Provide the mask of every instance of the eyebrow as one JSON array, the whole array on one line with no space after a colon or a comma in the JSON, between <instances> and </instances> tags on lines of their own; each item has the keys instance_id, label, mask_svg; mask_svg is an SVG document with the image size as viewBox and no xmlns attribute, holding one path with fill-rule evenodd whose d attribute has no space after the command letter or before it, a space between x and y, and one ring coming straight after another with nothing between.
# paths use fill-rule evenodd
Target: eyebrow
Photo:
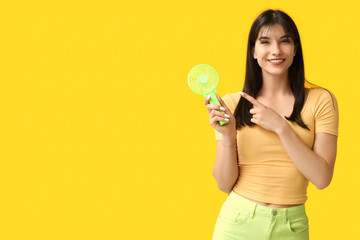
<instances>
[{"instance_id":1,"label":"eyebrow","mask_svg":"<svg viewBox=\"0 0 360 240\"><path fill-rule=\"evenodd\" d=\"M270 39L270 37L262 36L257 40L268 39ZM288 35L285 35L281 37L280 38L280 39L285 38L291 38L291 36L287 34Z\"/></svg>"}]
</instances>

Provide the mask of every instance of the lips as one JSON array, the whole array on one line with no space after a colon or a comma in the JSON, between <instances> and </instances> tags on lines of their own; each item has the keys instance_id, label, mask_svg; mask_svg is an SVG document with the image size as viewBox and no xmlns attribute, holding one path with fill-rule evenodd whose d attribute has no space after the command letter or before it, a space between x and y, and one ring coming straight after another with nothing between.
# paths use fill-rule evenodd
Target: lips
<instances>
[{"instance_id":1,"label":"lips","mask_svg":"<svg viewBox=\"0 0 360 240\"><path fill-rule=\"evenodd\" d=\"M278 58L274 59L270 59L267 61L275 61L284 60L282 61L286 60L281 58Z\"/></svg>"},{"instance_id":2,"label":"lips","mask_svg":"<svg viewBox=\"0 0 360 240\"><path fill-rule=\"evenodd\" d=\"M282 64L285 60L285 59L278 58L276 59L269 59L268 61L273 65L278 65Z\"/></svg>"}]
</instances>

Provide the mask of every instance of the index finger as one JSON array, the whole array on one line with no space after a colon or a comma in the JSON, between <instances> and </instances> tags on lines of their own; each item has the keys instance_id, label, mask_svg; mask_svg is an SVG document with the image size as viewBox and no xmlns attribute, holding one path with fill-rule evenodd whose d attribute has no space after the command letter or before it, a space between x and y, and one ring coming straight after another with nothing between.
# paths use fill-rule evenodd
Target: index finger
<instances>
[{"instance_id":1,"label":"index finger","mask_svg":"<svg viewBox=\"0 0 360 240\"><path fill-rule=\"evenodd\" d=\"M254 106L257 105L263 105L254 98L246 93L245 93L241 91L238 93L242 95L242 97L243 97L253 104Z\"/></svg>"},{"instance_id":2,"label":"index finger","mask_svg":"<svg viewBox=\"0 0 360 240\"><path fill-rule=\"evenodd\" d=\"M210 95L206 97L204 101L205 106L206 105L209 104L210 99Z\"/></svg>"}]
</instances>

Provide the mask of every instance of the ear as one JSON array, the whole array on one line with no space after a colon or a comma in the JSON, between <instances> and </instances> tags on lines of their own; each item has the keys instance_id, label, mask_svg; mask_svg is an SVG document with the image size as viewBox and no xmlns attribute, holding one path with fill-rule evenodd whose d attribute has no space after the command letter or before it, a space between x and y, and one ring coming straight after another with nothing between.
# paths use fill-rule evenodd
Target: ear
<instances>
[{"instance_id":1,"label":"ear","mask_svg":"<svg viewBox=\"0 0 360 240\"><path fill-rule=\"evenodd\" d=\"M252 49L253 58L256 59L257 59L255 52L255 48Z\"/></svg>"}]
</instances>

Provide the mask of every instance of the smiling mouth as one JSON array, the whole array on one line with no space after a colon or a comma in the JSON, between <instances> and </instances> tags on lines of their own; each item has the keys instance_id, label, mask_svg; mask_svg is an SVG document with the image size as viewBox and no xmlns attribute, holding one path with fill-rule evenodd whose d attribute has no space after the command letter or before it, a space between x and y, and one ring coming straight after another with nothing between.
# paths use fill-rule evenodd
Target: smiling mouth
<instances>
[{"instance_id":1,"label":"smiling mouth","mask_svg":"<svg viewBox=\"0 0 360 240\"><path fill-rule=\"evenodd\" d=\"M274 63L280 63L286 60L284 59L279 59L275 60L268 60L269 62Z\"/></svg>"}]
</instances>

